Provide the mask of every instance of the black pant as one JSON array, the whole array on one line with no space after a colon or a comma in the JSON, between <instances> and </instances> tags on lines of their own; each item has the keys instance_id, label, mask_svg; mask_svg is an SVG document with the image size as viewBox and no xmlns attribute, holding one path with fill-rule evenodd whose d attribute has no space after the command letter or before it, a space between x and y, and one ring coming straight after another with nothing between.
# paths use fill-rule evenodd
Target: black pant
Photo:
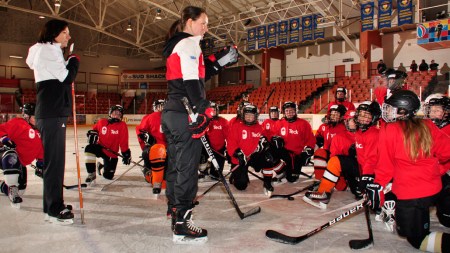
<instances>
[{"instance_id":1,"label":"black pant","mask_svg":"<svg viewBox=\"0 0 450 253\"><path fill-rule=\"evenodd\" d=\"M67 117L62 117L58 118L54 118L36 119L36 125L40 132L44 150L44 162L43 185L44 183L43 192L43 211L49 215L55 217L65 208L63 197L63 187L65 167L65 154L66 148L65 144L66 138Z\"/></svg>"},{"instance_id":2,"label":"black pant","mask_svg":"<svg viewBox=\"0 0 450 253\"><path fill-rule=\"evenodd\" d=\"M168 199L168 208L176 207L177 211L182 212L192 208L192 203L198 191L198 169L202 148L201 140L192 138L192 134L188 128L188 114L174 111L164 111L162 115L162 128L167 140L167 145L168 165L165 173L167 184L166 191L166 195Z\"/></svg>"},{"instance_id":3,"label":"black pant","mask_svg":"<svg viewBox=\"0 0 450 253\"><path fill-rule=\"evenodd\" d=\"M450 176L446 173L442 178L442 189L439 195L436 206L436 213L440 223L446 227L450 227Z\"/></svg>"},{"instance_id":4,"label":"black pant","mask_svg":"<svg viewBox=\"0 0 450 253\"><path fill-rule=\"evenodd\" d=\"M118 158L112 158L105 154L104 149L101 145L97 144L90 144L85 147L85 153L89 153L93 154L97 157L99 157L103 159L104 172L103 173L104 178L109 179L109 180L113 179L116 169L118 161ZM96 164L94 163L86 163L86 168L88 173L95 173L96 168Z\"/></svg>"}]
</instances>

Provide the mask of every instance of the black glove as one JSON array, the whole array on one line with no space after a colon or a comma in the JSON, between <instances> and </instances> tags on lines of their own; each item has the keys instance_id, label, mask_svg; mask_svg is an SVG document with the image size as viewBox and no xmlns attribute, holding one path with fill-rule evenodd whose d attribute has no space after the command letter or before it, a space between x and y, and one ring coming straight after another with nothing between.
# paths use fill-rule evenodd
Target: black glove
<instances>
[{"instance_id":1,"label":"black glove","mask_svg":"<svg viewBox=\"0 0 450 253\"><path fill-rule=\"evenodd\" d=\"M356 157L357 155L356 151L356 147L355 144L352 144L349 148L348 153L350 157Z\"/></svg>"},{"instance_id":2,"label":"black glove","mask_svg":"<svg viewBox=\"0 0 450 253\"><path fill-rule=\"evenodd\" d=\"M7 147L9 149L14 149L16 148L16 144L9 138L6 136L5 136L1 138L1 143L2 141L3 146Z\"/></svg>"},{"instance_id":3,"label":"black glove","mask_svg":"<svg viewBox=\"0 0 450 253\"><path fill-rule=\"evenodd\" d=\"M366 191L370 207L374 210L376 210L380 208L384 203L384 196L383 187L377 183L369 183L368 185L367 183Z\"/></svg>"},{"instance_id":4,"label":"black glove","mask_svg":"<svg viewBox=\"0 0 450 253\"><path fill-rule=\"evenodd\" d=\"M305 163L304 164L304 165L308 165L309 164L312 157L314 153L314 149L308 146L305 146L303 151L302 151Z\"/></svg>"},{"instance_id":5,"label":"black glove","mask_svg":"<svg viewBox=\"0 0 450 253\"><path fill-rule=\"evenodd\" d=\"M36 163L35 175L41 178L43 178L44 163L43 160L37 160Z\"/></svg>"},{"instance_id":6,"label":"black glove","mask_svg":"<svg viewBox=\"0 0 450 253\"><path fill-rule=\"evenodd\" d=\"M258 141L257 147L255 151L256 152L260 152L264 150L268 147L269 144L267 138L264 136L260 136L259 143Z\"/></svg>"},{"instance_id":7,"label":"black glove","mask_svg":"<svg viewBox=\"0 0 450 253\"><path fill-rule=\"evenodd\" d=\"M358 186L361 191L365 191L366 188L368 184L373 183L374 179L374 175L370 174L364 174L366 175L362 175L360 180L359 182L359 186Z\"/></svg>"},{"instance_id":8,"label":"black glove","mask_svg":"<svg viewBox=\"0 0 450 253\"><path fill-rule=\"evenodd\" d=\"M282 137L278 136L273 136L271 141L276 148L278 149L282 149L284 146L284 139Z\"/></svg>"},{"instance_id":9,"label":"black glove","mask_svg":"<svg viewBox=\"0 0 450 253\"><path fill-rule=\"evenodd\" d=\"M148 146L152 146L156 142L155 138L146 131L141 130L138 136L144 143L144 144Z\"/></svg>"},{"instance_id":10,"label":"black glove","mask_svg":"<svg viewBox=\"0 0 450 253\"><path fill-rule=\"evenodd\" d=\"M126 150L128 151L122 152L122 161L124 165L129 165L131 162L131 153L130 149Z\"/></svg>"},{"instance_id":11,"label":"black glove","mask_svg":"<svg viewBox=\"0 0 450 253\"><path fill-rule=\"evenodd\" d=\"M237 148L239 149L236 149L233 155L235 157L238 159L239 163L240 166L243 167L247 164L247 160L244 153L243 153L241 149Z\"/></svg>"},{"instance_id":12,"label":"black glove","mask_svg":"<svg viewBox=\"0 0 450 253\"><path fill-rule=\"evenodd\" d=\"M323 136L319 136L321 135L317 136L316 137L316 143L318 147L322 147L324 144L324 140Z\"/></svg>"},{"instance_id":13,"label":"black glove","mask_svg":"<svg viewBox=\"0 0 450 253\"><path fill-rule=\"evenodd\" d=\"M95 130L89 130L87 133L88 143L91 144L96 144L98 143L99 135L98 137L98 132Z\"/></svg>"},{"instance_id":14,"label":"black glove","mask_svg":"<svg viewBox=\"0 0 450 253\"><path fill-rule=\"evenodd\" d=\"M214 55L216 61L212 61L215 62L217 62L222 68L228 66L229 66L237 62L238 61L238 57L239 55L235 46L228 46L221 50L215 54Z\"/></svg>"},{"instance_id":15,"label":"black glove","mask_svg":"<svg viewBox=\"0 0 450 253\"><path fill-rule=\"evenodd\" d=\"M202 137L205 134L208 129L209 121L210 119L204 114L198 114L197 118L195 122L190 122L188 128L192 133L192 138L196 138L195 139Z\"/></svg>"},{"instance_id":16,"label":"black glove","mask_svg":"<svg viewBox=\"0 0 450 253\"><path fill-rule=\"evenodd\" d=\"M80 62L80 59L78 55L74 54L70 54L67 59L67 61L74 60L76 59L76 61Z\"/></svg>"}]
</instances>

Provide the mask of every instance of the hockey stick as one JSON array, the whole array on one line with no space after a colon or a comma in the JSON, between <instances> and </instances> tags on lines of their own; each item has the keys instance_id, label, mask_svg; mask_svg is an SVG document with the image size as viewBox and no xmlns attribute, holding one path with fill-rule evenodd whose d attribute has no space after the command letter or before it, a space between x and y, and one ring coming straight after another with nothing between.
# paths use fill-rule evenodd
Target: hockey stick
<instances>
[{"instance_id":1,"label":"hockey stick","mask_svg":"<svg viewBox=\"0 0 450 253\"><path fill-rule=\"evenodd\" d=\"M84 218L83 199L81 181L81 176L80 161L78 147L77 125L76 112L76 108L75 91L74 80L71 85L72 91L72 108L73 118L74 130L75 146L76 160L77 170L78 188L80 207L81 219L81 223L84 224ZM74 43L72 43L69 49L69 54L72 54L74 46Z\"/></svg>"},{"instance_id":2,"label":"hockey stick","mask_svg":"<svg viewBox=\"0 0 450 253\"><path fill-rule=\"evenodd\" d=\"M249 170L248 169L248 173L249 173L258 179L262 181L264 181L264 179L260 176L253 172Z\"/></svg>"},{"instance_id":3,"label":"hockey stick","mask_svg":"<svg viewBox=\"0 0 450 253\"><path fill-rule=\"evenodd\" d=\"M294 200L294 197L291 197L297 194L306 190L307 190L311 189L320 184L320 181L317 181L305 187L290 194L282 195L283 194L277 195L273 195L269 198L287 198L289 200Z\"/></svg>"},{"instance_id":4,"label":"hockey stick","mask_svg":"<svg viewBox=\"0 0 450 253\"><path fill-rule=\"evenodd\" d=\"M270 239L281 243L290 244L297 244L309 238L317 233L326 229L337 223L354 214L359 212L366 204L367 206L367 201L364 199L362 203L360 199L357 205L348 210L319 227L311 231L306 234L299 236L289 236L273 230L266 230L266 237Z\"/></svg>"},{"instance_id":5,"label":"hockey stick","mask_svg":"<svg viewBox=\"0 0 450 253\"><path fill-rule=\"evenodd\" d=\"M231 200L233 205L237 212L241 220L242 219L258 213L262 210L259 206L252 209L245 213L242 212L239 207L235 199L225 178L222 173L219 173L219 176L220 180L224 186ZM200 139L207 152L207 153L210 158L213 165L216 169L218 172L219 170L219 166L217 161L214 156L213 152L205 136L203 135ZM194 114L191 107L190 106L187 98L183 97L181 100L185 107L187 111L192 122L195 122L196 120L197 115Z\"/></svg>"},{"instance_id":6,"label":"hockey stick","mask_svg":"<svg viewBox=\"0 0 450 253\"><path fill-rule=\"evenodd\" d=\"M259 109L260 113L262 111L263 107L267 105L268 101L274 92L275 90L275 88L273 88L271 92L269 94L265 101L264 100L263 104Z\"/></svg>"},{"instance_id":7,"label":"hockey stick","mask_svg":"<svg viewBox=\"0 0 450 253\"><path fill-rule=\"evenodd\" d=\"M78 184L72 185L64 185L63 183L63 187L66 189L71 189L78 188ZM35 170L37 169L35 165L31 164L30 163L30 167L34 169ZM86 188L87 186L87 184L83 183L81 185L82 188ZM42 178L41 176L37 175L37 176Z\"/></svg>"},{"instance_id":8,"label":"hockey stick","mask_svg":"<svg viewBox=\"0 0 450 253\"><path fill-rule=\"evenodd\" d=\"M117 181L129 171L135 167L137 164L138 166L140 162L143 161L143 158L140 160L132 166L125 171L115 179L110 182L102 187L100 191L106 190L105 189L109 186L113 184L113 183Z\"/></svg>"},{"instance_id":9,"label":"hockey stick","mask_svg":"<svg viewBox=\"0 0 450 253\"><path fill-rule=\"evenodd\" d=\"M373 246L374 244L373 233L370 219L369 206L367 205L365 205L365 216L369 234L369 238L365 239L363 239L357 240L359 239L350 240L349 243L350 248L354 250L367 249Z\"/></svg>"},{"instance_id":10,"label":"hockey stick","mask_svg":"<svg viewBox=\"0 0 450 253\"><path fill-rule=\"evenodd\" d=\"M99 145L104 149L105 149L111 153L122 158L124 158L124 156L119 153L114 151L109 148L103 146L99 144L97 145ZM141 161L135 162L131 160L130 159L130 163L134 164L135 165L140 166L142 168L141 170L143 171L142 169L145 169L147 168L143 165L138 162L140 162L144 159L139 160Z\"/></svg>"}]
</instances>

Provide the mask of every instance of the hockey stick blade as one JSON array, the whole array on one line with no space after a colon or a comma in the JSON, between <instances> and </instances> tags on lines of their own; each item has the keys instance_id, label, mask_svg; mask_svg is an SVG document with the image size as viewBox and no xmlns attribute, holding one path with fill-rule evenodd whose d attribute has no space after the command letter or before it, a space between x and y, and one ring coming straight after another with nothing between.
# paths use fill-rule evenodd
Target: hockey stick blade
<instances>
[{"instance_id":1,"label":"hockey stick blade","mask_svg":"<svg viewBox=\"0 0 450 253\"><path fill-rule=\"evenodd\" d=\"M358 201L358 204L350 209L317 228L307 233L307 234L296 237L289 236L273 230L266 230L266 237L270 239L281 243L290 244L297 244L321 231L326 229L352 215L353 214L358 213L358 211L362 209L367 202L365 200L364 202Z\"/></svg>"},{"instance_id":2,"label":"hockey stick blade","mask_svg":"<svg viewBox=\"0 0 450 253\"><path fill-rule=\"evenodd\" d=\"M288 198L293 196L304 191L312 188L320 184L320 181L317 181L301 189L290 194L282 195L273 195L269 198Z\"/></svg>"},{"instance_id":3,"label":"hockey stick blade","mask_svg":"<svg viewBox=\"0 0 450 253\"><path fill-rule=\"evenodd\" d=\"M354 240L350 240L349 243L350 248L354 250L361 250L371 248L374 244L372 239L368 238L369 239Z\"/></svg>"},{"instance_id":4,"label":"hockey stick blade","mask_svg":"<svg viewBox=\"0 0 450 253\"><path fill-rule=\"evenodd\" d=\"M78 184L74 185L64 185L62 186L66 189L73 189L78 188ZM86 188L87 186L87 184L83 183L80 185L82 188Z\"/></svg>"},{"instance_id":5,"label":"hockey stick blade","mask_svg":"<svg viewBox=\"0 0 450 253\"><path fill-rule=\"evenodd\" d=\"M241 220L253 215L254 215L261 212L261 208L258 206L250 210L245 213L239 213L239 215L241 219Z\"/></svg>"}]
</instances>

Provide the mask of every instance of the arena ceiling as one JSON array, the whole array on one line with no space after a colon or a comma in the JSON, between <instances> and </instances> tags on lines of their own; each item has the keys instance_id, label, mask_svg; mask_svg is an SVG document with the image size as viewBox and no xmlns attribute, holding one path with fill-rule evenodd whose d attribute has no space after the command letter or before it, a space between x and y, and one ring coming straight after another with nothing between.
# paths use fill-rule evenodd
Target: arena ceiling
<instances>
[{"instance_id":1,"label":"arena ceiling","mask_svg":"<svg viewBox=\"0 0 450 253\"><path fill-rule=\"evenodd\" d=\"M244 48L247 34L246 29L273 22L314 13L320 13L324 17L324 21L335 27L339 35L346 39L346 34L341 29L349 24L359 21L360 11L359 1L355 0L0 0L0 18L4 27L1 41L21 43L30 43L36 40L36 33L45 21L51 18L63 19L71 23L71 32L77 35L76 41L83 41L77 45L78 50L83 50L84 55L94 55L113 54L130 57L144 58L160 58L166 34L170 26L179 16L180 11L187 5L200 6L206 8L209 19L209 35L223 42L225 37L226 42L232 42ZM46 17L38 20L39 16Z\"/></svg>"}]
</instances>

